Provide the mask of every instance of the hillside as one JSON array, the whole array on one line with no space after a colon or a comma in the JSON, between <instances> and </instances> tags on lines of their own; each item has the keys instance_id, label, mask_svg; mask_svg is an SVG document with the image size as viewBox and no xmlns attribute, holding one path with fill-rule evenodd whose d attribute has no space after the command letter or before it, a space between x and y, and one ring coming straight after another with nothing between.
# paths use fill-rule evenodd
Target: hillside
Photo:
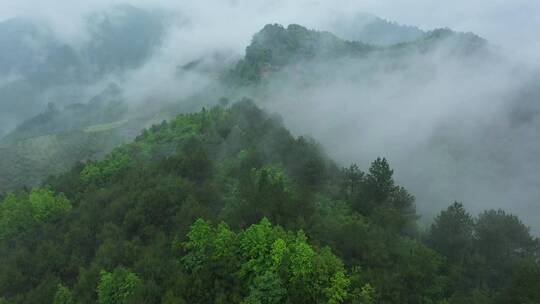
<instances>
[{"instance_id":1,"label":"hillside","mask_svg":"<svg viewBox=\"0 0 540 304\"><path fill-rule=\"evenodd\" d=\"M171 104L165 103L153 103L151 107L145 106L141 107L127 102L120 87L114 84L110 84L101 92L84 103L76 103L61 107L52 103L41 113L24 121L0 140L0 151L4 157L0 159L0 192L14 191L23 187L35 187L44 181L47 177L64 173L78 162L101 159L120 144L133 140L141 129L174 117L178 113L187 111L205 104L202 99L207 98L216 94L215 90L207 89L202 93Z\"/></svg>"},{"instance_id":2,"label":"hillside","mask_svg":"<svg viewBox=\"0 0 540 304\"><path fill-rule=\"evenodd\" d=\"M469 58L483 48L486 42L471 34L456 33L449 30L438 30L427 33L421 38L412 42L383 47L375 46L356 41L346 41L331 33L314 31L299 25L291 25L286 28L280 25L266 25L262 30L254 35L252 42L246 49L245 57L234 66L222 73L215 93L209 88L171 106L148 105L143 113L128 118L129 104L123 98L122 87L112 84L85 103L73 103L64 106L51 103L45 111L24 121L0 140L0 148L5 156L0 162L0 192L16 189L23 186L36 186L48 176L61 173L79 161L90 159L98 159L117 145L132 139L141 128L155 122L157 116L167 118L187 109L192 109L194 104L205 104L207 99L223 95L238 98L249 96L266 103L276 103L276 100L267 100L259 94L265 94L264 80L275 79L283 87L292 74L295 83L309 83L315 81L325 81L326 69L336 67L341 59L353 58L359 60L378 57L380 61L390 66L407 65L407 55L416 55L428 58L431 50L443 43L452 45L456 57ZM143 47L151 42L149 37L139 37L136 43L139 57L118 59L122 52L115 44L115 35L121 35L130 27L148 23L158 27L150 16L130 7L120 7L116 9L125 13L119 22L111 22L112 13L92 19L93 30L103 32L108 35L94 34L104 41L94 43L95 51L92 66L113 69L131 68L147 56L151 49ZM372 72L357 69L363 79L367 79ZM113 49L109 59L98 54L108 52ZM244 86L251 86L254 92L245 92ZM37 149L31 148L36 142L44 144ZM325 69L318 69L321 64L328 65ZM285 75L279 74L283 70L287 71ZM136 15L142 20L137 21Z\"/></svg>"},{"instance_id":3,"label":"hillside","mask_svg":"<svg viewBox=\"0 0 540 304\"><path fill-rule=\"evenodd\" d=\"M401 25L370 14L363 13L359 13L347 18L341 17L331 22L329 26L332 32L345 39L353 41L361 41L372 45L387 46L402 43L416 41L424 36L425 32L414 26Z\"/></svg>"},{"instance_id":4,"label":"hillside","mask_svg":"<svg viewBox=\"0 0 540 304\"><path fill-rule=\"evenodd\" d=\"M63 173L79 161L99 158L105 155L119 144L134 137L140 126L135 126L124 119L126 115L127 106L122 99L118 87L111 86L84 104L73 104L66 107L60 108L52 104L42 113L25 121L0 140L0 150L3 157L0 160L0 192L15 190L23 186L32 187L39 185L46 177Z\"/></svg>"},{"instance_id":5,"label":"hillside","mask_svg":"<svg viewBox=\"0 0 540 304\"><path fill-rule=\"evenodd\" d=\"M165 30L166 18L159 12L142 10L129 5L120 5L104 11L96 13L88 17L83 26L88 35L87 39L79 44L69 43L58 37L48 25L32 19L14 18L0 23L0 98L0 138L23 121L37 115L49 103L54 103L61 107L88 99L88 91L92 91L92 86L96 85L107 76L114 74L118 75L142 65L151 55L160 42Z\"/></svg>"},{"instance_id":6,"label":"hillside","mask_svg":"<svg viewBox=\"0 0 540 304\"><path fill-rule=\"evenodd\" d=\"M471 33L460 33L445 29L438 29L425 33L415 40L384 46L368 44L360 40L356 41L344 40L331 33L311 30L299 25L293 24L287 27L277 24L268 24L261 31L254 35L251 43L246 49L244 58L238 62L235 68L226 76L225 81L237 85L243 85L256 84L273 73L291 65L309 66L317 63L347 58L360 59L380 56L383 60L399 62L406 55L411 55L427 56L432 51L443 46L448 48L450 53L456 56L466 58L487 51L487 41Z\"/></svg>"},{"instance_id":7,"label":"hillside","mask_svg":"<svg viewBox=\"0 0 540 304\"><path fill-rule=\"evenodd\" d=\"M247 99L228 106L224 104L192 114L183 114L170 121L143 130L134 142L120 146L101 161L81 163L69 172L47 181L41 188L6 195L0 204L0 289L2 303L169 303L497 303L520 303L537 300L540 267L537 263L539 243L516 217L501 211L488 211L473 219L458 202L440 214L425 235L418 230L413 196L394 182L392 170L385 159L376 159L365 173L355 165L341 169L325 155L317 143L305 137L293 137L277 116L266 113Z\"/></svg>"}]
</instances>

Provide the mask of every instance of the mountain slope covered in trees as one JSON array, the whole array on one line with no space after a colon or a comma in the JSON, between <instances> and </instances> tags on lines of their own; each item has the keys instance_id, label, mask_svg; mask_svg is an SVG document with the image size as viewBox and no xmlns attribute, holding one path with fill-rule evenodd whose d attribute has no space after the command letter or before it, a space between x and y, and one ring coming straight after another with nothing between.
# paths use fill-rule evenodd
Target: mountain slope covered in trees
<instances>
[{"instance_id":1,"label":"mountain slope covered in trees","mask_svg":"<svg viewBox=\"0 0 540 304\"><path fill-rule=\"evenodd\" d=\"M437 217L429 231L418 230L414 198L406 189L395 184L392 170L385 159L376 159L365 173L355 165L341 169L309 138L292 136L277 116L266 113L247 99L227 106L227 99L222 99L222 105L191 114L185 114L142 131L134 142L120 146L101 161L80 163L67 173L50 179L39 188L5 195L0 204L0 303L481 303L535 303L540 300L537 291L540 286L539 242L516 217L501 211L487 211L476 218L471 217L460 203L455 203Z\"/></svg>"},{"instance_id":2,"label":"mountain slope covered in trees","mask_svg":"<svg viewBox=\"0 0 540 304\"><path fill-rule=\"evenodd\" d=\"M385 46L414 41L419 39L424 36L425 32L414 26L401 25L395 22L388 21L379 17L365 13L359 13L349 17L341 16L330 23L330 29L339 36L351 41L361 41L365 43L376 45Z\"/></svg>"},{"instance_id":3,"label":"mountain slope covered in trees","mask_svg":"<svg viewBox=\"0 0 540 304\"><path fill-rule=\"evenodd\" d=\"M278 24L269 24L254 36L251 43L246 49L245 56L227 76L226 81L238 85L245 85L258 83L272 73L288 66L299 65L301 69L303 65L308 66L318 62L332 61L338 59L349 58L358 59L379 56L384 60L391 62L395 61L399 64L400 60L405 61L405 55L411 55L428 56L430 52L442 46L450 46L450 52L465 59L475 54L484 54L488 46L487 41L471 33L461 33L446 29L438 29L425 33L415 40L384 46L373 45L360 41L350 41L344 40L329 32L311 30L296 24L292 24L286 27Z\"/></svg>"},{"instance_id":4,"label":"mountain slope covered in trees","mask_svg":"<svg viewBox=\"0 0 540 304\"><path fill-rule=\"evenodd\" d=\"M21 122L38 114L50 101L61 107L88 99L88 91L92 92L92 86L98 85L106 76L119 75L144 64L160 44L166 29L167 19L161 12L149 11L128 5L121 5L93 14L86 19L83 26L88 38L78 44L65 42L46 24L31 19L17 18L0 22L0 108L0 136L3 136Z\"/></svg>"},{"instance_id":5,"label":"mountain slope covered in trees","mask_svg":"<svg viewBox=\"0 0 540 304\"><path fill-rule=\"evenodd\" d=\"M51 103L45 111L24 121L0 140L0 149L5 157L0 160L0 191L8 191L24 186L33 187L48 176L61 173L79 161L89 159L98 159L111 150L114 146L132 139L139 129L154 122L157 116L168 118L197 103L205 104L216 92L197 92L200 96L186 98L166 107L154 104L145 107L144 113L138 113L135 117L128 115L130 103L123 98L121 86L111 85L85 103L74 103L64 106ZM370 56L381 56L381 61L401 63L400 58L411 53L427 57L429 51L450 40L459 54L465 58L485 46L485 41L473 35L457 33L447 30L433 31L414 41L390 46L376 46L357 41L346 41L330 33L311 30L299 25L282 26L274 24L266 26L253 37L253 42L247 47L245 57L221 75L220 82L214 84L217 94L240 98L254 94L259 100L258 91L265 92L264 81L277 73L276 78L280 78L280 70L292 67L299 83L309 81L316 75L310 67L322 62L332 63L343 58L364 58ZM131 7L119 7L117 11L122 12L120 21L113 18L116 14L97 16L89 21L94 34L101 42L92 44L96 51L88 52L94 57L82 56L93 63L85 67L97 67L92 73L100 74L130 68L139 64L149 55L153 40L149 36L159 36L156 16L145 14ZM130 28L138 27L146 25L153 34L149 33L134 40L138 56L119 59L125 51L114 42ZM245 92L246 86L255 92ZM37 143L38 149L32 148Z\"/></svg>"}]
</instances>

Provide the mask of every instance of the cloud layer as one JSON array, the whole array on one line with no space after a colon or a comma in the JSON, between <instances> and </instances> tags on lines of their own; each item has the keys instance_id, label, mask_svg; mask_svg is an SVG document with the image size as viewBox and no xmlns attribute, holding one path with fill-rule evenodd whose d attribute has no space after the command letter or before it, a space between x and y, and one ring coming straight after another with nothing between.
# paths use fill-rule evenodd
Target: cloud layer
<instances>
[{"instance_id":1,"label":"cloud layer","mask_svg":"<svg viewBox=\"0 0 540 304\"><path fill-rule=\"evenodd\" d=\"M390 72L386 63L375 60L367 61L316 63L312 73L320 73L319 81L302 88L290 86L288 70L281 73L282 80L274 83L262 99L267 99L266 106L281 113L295 132L309 134L322 141L329 153L343 163L357 161L364 167L377 156L387 156L395 166L398 179L415 193L427 218L454 200L462 200L474 213L486 208L503 208L517 213L532 225L540 220L540 191L536 189L540 181L537 175L540 163L536 158L540 149L535 137L538 124L535 114L517 124L515 115L533 114L539 94L533 90L536 74L522 67L536 68L540 51L540 2L533 0L481 0L475 1L457 0L443 4L429 0L301 0L297 1L281 0L127 1L105 0L88 1L48 0L0 0L0 20L16 17L29 17L48 24L62 41L76 47L88 40L86 18L91 14L126 2L141 8L166 12L173 20L161 45L144 64L126 73L111 75L102 80L103 84L113 81L122 84L128 100L147 102L154 100L178 100L191 94L211 83L213 78L206 73L188 73L178 78L176 67L203 58L220 58L227 63L241 57L253 34L269 23L298 23L314 29L331 30L334 20L352 20L357 13L366 12L403 24L415 25L425 30L443 27L479 34L499 48L507 59L496 62L469 62L449 61L443 53L434 53L426 58L408 57L404 68ZM510 104L516 99L524 110ZM12 75L1 75L0 82ZM535 231L540 231L540 226L534 226Z\"/></svg>"}]
</instances>

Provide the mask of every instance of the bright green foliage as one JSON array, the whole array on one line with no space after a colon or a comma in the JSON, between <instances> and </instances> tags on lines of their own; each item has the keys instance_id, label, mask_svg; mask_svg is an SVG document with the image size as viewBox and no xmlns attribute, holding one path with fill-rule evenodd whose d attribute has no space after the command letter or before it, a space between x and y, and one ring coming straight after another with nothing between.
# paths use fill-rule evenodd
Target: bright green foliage
<instances>
[{"instance_id":1,"label":"bright green foliage","mask_svg":"<svg viewBox=\"0 0 540 304\"><path fill-rule=\"evenodd\" d=\"M272 251L272 246L274 243L276 235L272 228L271 224L267 218L263 218L259 224L253 225L244 231L240 237L239 246L240 247L242 256L246 261L242 266L241 273L245 276L251 277L263 274L272 267L272 263L273 261L271 257Z\"/></svg>"},{"instance_id":2,"label":"bright green foliage","mask_svg":"<svg viewBox=\"0 0 540 304\"><path fill-rule=\"evenodd\" d=\"M62 194L56 195L52 190L45 188L36 188L29 193L9 194L0 205L0 240L7 238L21 232L31 229L41 223L53 222L58 220L71 210L71 205L67 198Z\"/></svg>"},{"instance_id":3,"label":"bright green foliage","mask_svg":"<svg viewBox=\"0 0 540 304\"><path fill-rule=\"evenodd\" d=\"M140 286L141 282L137 275L124 268L118 267L111 273L102 270L100 276L100 281L97 290L99 304L122 304L135 303L137 294L137 290Z\"/></svg>"},{"instance_id":4,"label":"bright green foliage","mask_svg":"<svg viewBox=\"0 0 540 304\"><path fill-rule=\"evenodd\" d=\"M377 159L365 174L356 165L341 171L312 140L301 137L295 138L284 128L279 119L266 113L246 99L227 108L219 106L156 125L142 132L133 143L122 145L102 161L79 165L63 175L49 179L47 188L3 195L0 204L0 293L9 304L53 303L60 282L68 282L75 303L224 303L300 303L419 304L512 303L507 297L536 302L538 241L518 219L503 212L488 211L472 222L462 205L455 204L438 216L424 243L417 229L413 197L393 180L393 172L385 158Z\"/></svg>"},{"instance_id":5,"label":"bright green foliage","mask_svg":"<svg viewBox=\"0 0 540 304\"><path fill-rule=\"evenodd\" d=\"M81 178L83 182L90 183L94 183L101 184L106 182L127 168L132 162L131 157L123 153L118 149L112 152L110 157L103 161L99 163L93 163L87 164L81 172Z\"/></svg>"},{"instance_id":6,"label":"bright green foliage","mask_svg":"<svg viewBox=\"0 0 540 304\"><path fill-rule=\"evenodd\" d=\"M296 236L286 232L279 227L273 227L265 217L259 224L253 225L237 234L225 228L222 224L215 228L207 222L203 220L196 221L188 234L188 241L183 245L187 252L183 260L189 271L196 277L204 273L211 272L207 275L215 280L235 281L240 276L244 291L248 296L244 298L243 303L280 303L290 301L297 303L319 303L324 299L330 303L343 303L348 299L350 282L342 262L327 249L318 252L307 243L307 239L304 233L300 231ZM227 246L238 250L225 249L228 257L221 256L220 244L220 235L226 235ZM225 283L214 281L210 286L221 285ZM226 268L230 272L225 272L222 268ZM228 263L219 262L227 259Z\"/></svg>"},{"instance_id":7,"label":"bright green foliage","mask_svg":"<svg viewBox=\"0 0 540 304\"><path fill-rule=\"evenodd\" d=\"M72 293L68 288L61 284L58 284L58 289L55 295L53 304L73 304L75 303L73 299Z\"/></svg>"},{"instance_id":8,"label":"bright green foliage","mask_svg":"<svg viewBox=\"0 0 540 304\"><path fill-rule=\"evenodd\" d=\"M99 167L93 164L89 164L85 166L85 167L81 172L81 179L86 182L96 181L100 179L102 174L102 173Z\"/></svg>"},{"instance_id":9,"label":"bright green foliage","mask_svg":"<svg viewBox=\"0 0 540 304\"><path fill-rule=\"evenodd\" d=\"M283 262L283 260L286 255L288 250L286 242L282 239L280 238L275 241L272 245L271 252L270 251L272 265L271 266L271 271L275 271L279 269Z\"/></svg>"},{"instance_id":10,"label":"bright green foliage","mask_svg":"<svg viewBox=\"0 0 540 304\"><path fill-rule=\"evenodd\" d=\"M190 253L182 258L187 267L195 271L214 262L224 261L229 257L233 255L234 246L236 235L230 230L226 224L222 223L216 228L212 227L210 223L199 218L192 226L188 235L188 240L183 247Z\"/></svg>"},{"instance_id":11,"label":"bright green foliage","mask_svg":"<svg viewBox=\"0 0 540 304\"><path fill-rule=\"evenodd\" d=\"M316 254L312 248L307 243L307 239L305 235L302 231L299 231L295 241L292 245L291 260L291 272L293 280L305 280L313 273L314 269L313 260Z\"/></svg>"},{"instance_id":12,"label":"bright green foliage","mask_svg":"<svg viewBox=\"0 0 540 304\"><path fill-rule=\"evenodd\" d=\"M71 205L67 198L63 194L55 195L51 190L43 188L38 188L29 193L28 199L31 206L32 212L34 219L41 222L58 220L57 219L71 210Z\"/></svg>"},{"instance_id":13,"label":"bright green foliage","mask_svg":"<svg viewBox=\"0 0 540 304\"><path fill-rule=\"evenodd\" d=\"M350 285L350 281L347 277L345 273L341 272L337 272L332 278L330 287L326 288L325 293L328 299L328 304L334 304L343 303L347 299L348 295L348 290Z\"/></svg>"},{"instance_id":14,"label":"bright green foliage","mask_svg":"<svg viewBox=\"0 0 540 304\"><path fill-rule=\"evenodd\" d=\"M184 258L186 264L190 267L194 268L201 264L204 260L210 254L212 249L212 240L210 237L213 229L210 223L207 222L202 219L198 219L191 227L190 231L187 236L188 236L188 242L185 243L185 248L193 254Z\"/></svg>"}]
</instances>

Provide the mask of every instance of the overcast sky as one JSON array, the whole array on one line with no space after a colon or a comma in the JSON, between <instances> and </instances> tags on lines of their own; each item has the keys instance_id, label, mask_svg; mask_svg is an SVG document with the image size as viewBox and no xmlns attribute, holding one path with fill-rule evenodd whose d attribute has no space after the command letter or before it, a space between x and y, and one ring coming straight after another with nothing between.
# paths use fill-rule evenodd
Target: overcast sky
<instances>
[{"instance_id":1,"label":"overcast sky","mask_svg":"<svg viewBox=\"0 0 540 304\"><path fill-rule=\"evenodd\" d=\"M517 52L517 56L528 59L534 58L540 49L540 36L538 32L540 25L540 0L456 0L443 2L430 0L252 0L146 0L94 0L90 1L56 0L0 0L0 19L6 19L17 16L30 16L43 18L53 23L56 29L69 39L76 39L80 34L82 17L93 11L121 3L130 3L137 6L158 7L190 14L198 14L201 19L209 22L213 20L220 21L221 25L239 31L254 31L257 25L273 22L287 23L296 22L314 26L325 19L333 16L363 12L371 13L402 24L415 25L425 29L448 27L461 31L470 31L478 34L509 51Z\"/></svg>"}]
</instances>

